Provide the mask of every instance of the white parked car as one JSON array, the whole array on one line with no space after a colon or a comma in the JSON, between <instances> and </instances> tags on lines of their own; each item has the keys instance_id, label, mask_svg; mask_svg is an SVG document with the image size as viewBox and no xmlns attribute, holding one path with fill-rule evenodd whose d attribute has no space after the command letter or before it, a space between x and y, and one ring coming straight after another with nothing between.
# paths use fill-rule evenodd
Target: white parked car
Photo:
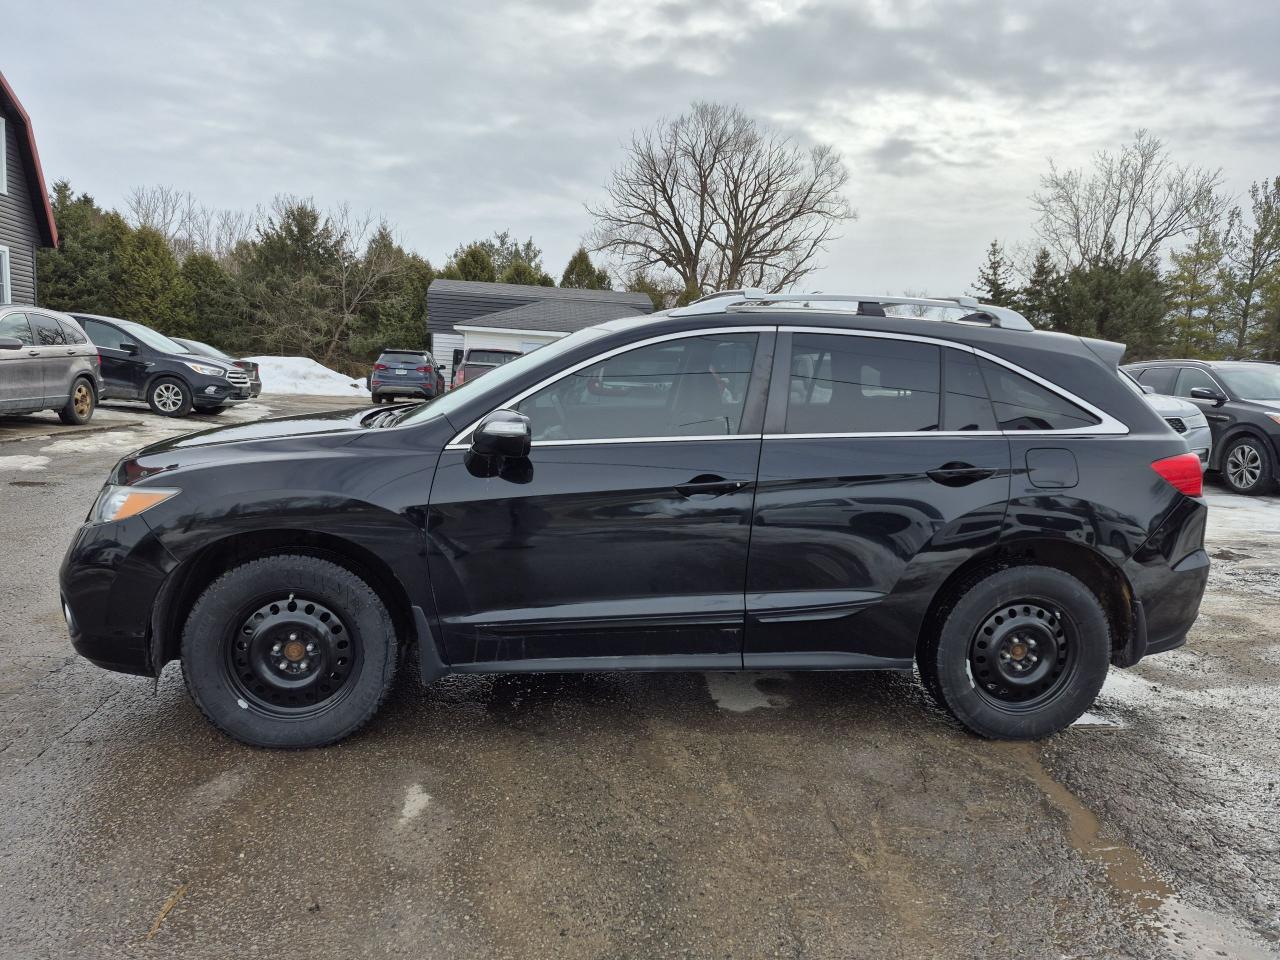
<instances>
[{"instance_id":1,"label":"white parked car","mask_svg":"<svg viewBox=\"0 0 1280 960\"><path fill-rule=\"evenodd\" d=\"M1205 414L1197 405L1185 399L1156 393L1150 388L1140 385L1127 371L1121 370L1123 379L1143 394L1148 404L1168 422L1172 429L1183 437L1190 451L1196 454L1200 460L1202 473L1207 468L1212 448L1212 436Z\"/></svg>"}]
</instances>

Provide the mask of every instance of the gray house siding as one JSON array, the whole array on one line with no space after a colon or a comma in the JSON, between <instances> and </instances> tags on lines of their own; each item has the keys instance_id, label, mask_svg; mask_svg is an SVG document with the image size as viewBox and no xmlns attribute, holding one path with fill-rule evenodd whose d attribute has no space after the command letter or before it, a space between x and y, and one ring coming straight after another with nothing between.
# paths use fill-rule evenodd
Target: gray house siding
<instances>
[{"instance_id":1,"label":"gray house siding","mask_svg":"<svg viewBox=\"0 0 1280 960\"><path fill-rule=\"evenodd\" d=\"M11 116L5 114L4 135L6 140L4 153L7 175L7 192L0 195L0 247L8 247L13 303L36 304L35 251L39 238L30 191L29 179L20 158L16 124Z\"/></svg>"}]
</instances>

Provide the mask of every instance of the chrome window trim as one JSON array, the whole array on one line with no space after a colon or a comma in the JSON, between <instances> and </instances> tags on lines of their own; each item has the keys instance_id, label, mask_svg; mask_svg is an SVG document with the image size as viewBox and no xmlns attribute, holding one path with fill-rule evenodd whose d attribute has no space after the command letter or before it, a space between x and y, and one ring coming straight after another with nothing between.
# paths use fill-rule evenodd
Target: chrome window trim
<instances>
[{"instance_id":1,"label":"chrome window trim","mask_svg":"<svg viewBox=\"0 0 1280 960\"><path fill-rule=\"evenodd\" d=\"M468 449L470 445L462 440L473 432L483 418L500 409L509 409L540 390L582 369L621 353L669 340L722 334L776 332L777 325L711 327L665 334L630 343L601 353L550 376L496 406L454 436L445 447L446 450ZM743 434L739 433L705 437L691 436L615 438L545 441L532 441L531 445L581 445L585 444L687 441L710 439L757 439L762 435L758 433Z\"/></svg>"},{"instance_id":2,"label":"chrome window trim","mask_svg":"<svg viewBox=\"0 0 1280 960\"><path fill-rule=\"evenodd\" d=\"M762 438L767 440L810 439L843 439L1024 436L1072 437L1077 436L1123 436L1130 432L1128 426L1085 400L1015 363L976 347L946 339L913 334L832 327L779 324L766 326L714 327L657 336L610 350L547 378L490 410L508 409L544 387L587 366L628 350L678 338L739 332L809 333L916 342L968 352L1002 366L1028 379L1098 418L1099 424L1073 429L1029 430L885 432L783 433L621 438L580 440L533 441L531 446L556 446ZM457 434L446 446L446 450L468 449L469 444L462 442L477 426L482 416Z\"/></svg>"},{"instance_id":3,"label":"chrome window trim","mask_svg":"<svg viewBox=\"0 0 1280 960\"><path fill-rule=\"evenodd\" d=\"M1099 408L1057 385L1010 361L981 349L965 344L938 338L909 334L809 326L779 325L779 333L813 333L915 341L968 352L998 364L1032 381L1098 418L1099 424L1079 428L1042 430L1006 430L991 432L969 431L934 431L890 434L886 433L868 433L854 434L842 433L805 435L811 438L830 436L972 436L983 435L1038 436L1127 435L1130 431L1126 425ZM774 439L795 434L766 435L766 439Z\"/></svg>"}]
</instances>

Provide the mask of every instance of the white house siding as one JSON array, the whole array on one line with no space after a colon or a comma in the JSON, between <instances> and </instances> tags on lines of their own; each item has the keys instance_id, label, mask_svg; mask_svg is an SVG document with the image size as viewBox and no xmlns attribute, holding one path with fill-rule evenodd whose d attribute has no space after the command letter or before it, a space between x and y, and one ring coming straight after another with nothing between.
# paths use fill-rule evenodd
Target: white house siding
<instances>
[{"instance_id":1,"label":"white house siding","mask_svg":"<svg viewBox=\"0 0 1280 960\"><path fill-rule=\"evenodd\" d=\"M464 338L461 334L447 333L433 331L431 335L431 352L437 363L445 366L444 376L446 381L446 387L452 386L452 380L454 371L453 356L454 351L464 349Z\"/></svg>"}]
</instances>

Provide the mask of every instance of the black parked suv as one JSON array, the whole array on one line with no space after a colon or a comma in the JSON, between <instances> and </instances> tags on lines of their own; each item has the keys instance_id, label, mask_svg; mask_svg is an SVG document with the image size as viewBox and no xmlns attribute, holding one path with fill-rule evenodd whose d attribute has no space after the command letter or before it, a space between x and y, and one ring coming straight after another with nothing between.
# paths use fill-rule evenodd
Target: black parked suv
<instances>
[{"instance_id":1,"label":"black parked suv","mask_svg":"<svg viewBox=\"0 0 1280 960\"><path fill-rule=\"evenodd\" d=\"M1280 365L1265 362L1229 361L1161 360L1130 365L1125 368L1143 385L1151 387L1155 392L1189 399L1204 411L1214 441L1208 469L1219 471L1220 479L1233 491L1247 496L1270 492L1277 477L1277 456L1280 451Z\"/></svg>"},{"instance_id":2,"label":"black parked suv","mask_svg":"<svg viewBox=\"0 0 1280 960\"><path fill-rule=\"evenodd\" d=\"M406 398L431 399L444 392L443 367L437 364L431 354L421 350L402 350L384 349L373 366L368 383L374 403Z\"/></svg>"},{"instance_id":3,"label":"black parked suv","mask_svg":"<svg viewBox=\"0 0 1280 960\"><path fill-rule=\"evenodd\" d=\"M105 398L146 401L154 413L170 417L182 417L192 412L217 413L230 403L251 399L249 375L232 363L196 354L170 338L144 325L121 319L87 314L72 314L99 350Z\"/></svg>"},{"instance_id":4,"label":"black parked suv","mask_svg":"<svg viewBox=\"0 0 1280 960\"><path fill-rule=\"evenodd\" d=\"M1196 616L1208 574L1199 460L1117 371L1122 345L1033 330L1018 313L973 302L778 295L737 291L654 316L620 319L574 333L423 405L282 418L160 442L124 459L114 470L67 553L59 580L73 646L101 667L151 676L178 657L192 697L212 722L233 737L258 746L301 747L336 742L369 721L388 692L403 648L412 648L425 681L453 673L649 670L918 670L930 693L969 729L993 738L1039 738L1070 724L1092 703L1109 670L1182 644ZM885 316L885 303L953 315L957 321Z\"/></svg>"}]
</instances>

